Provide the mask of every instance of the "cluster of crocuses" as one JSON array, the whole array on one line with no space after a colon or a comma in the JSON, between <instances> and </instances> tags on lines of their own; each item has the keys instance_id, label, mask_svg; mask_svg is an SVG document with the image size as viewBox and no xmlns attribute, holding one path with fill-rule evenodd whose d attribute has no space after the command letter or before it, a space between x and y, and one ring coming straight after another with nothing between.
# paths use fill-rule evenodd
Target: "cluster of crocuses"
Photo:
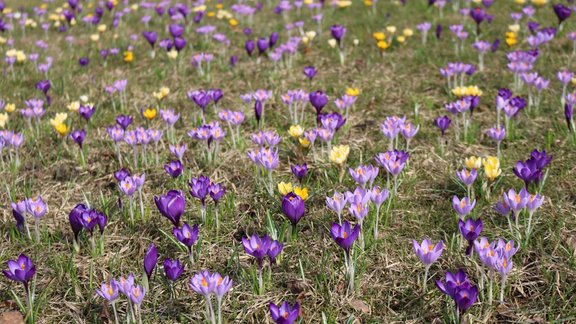
<instances>
[{"instance_id":1,"label":"cluster of crocuses","mask_svg":"<svg viewBox=\"0 0 576 324\"><path fill-rule=\"evenodd\" d=\"M246 253L255 258L258 266L258 293L261 294L264 292L264 285L262 276L264 265L264 259L268 256L270 268L276 263L276 259L282 251L285 245L276 240L272 240L267 234L262 237L260 237L256 234L251 235L253 236L242 238L242 244Z\"/></svg>"},{"instance_id":2,"label":"cluster of crocuses","mask_svg":"<svg viewBox=\"0 0 576 324\"><path fill-rule=\"evenodd\" d=\"M532 232L532 228L533 214L542 204L544 200L544 196L542 196L538 193L534 195L530 194L526 188L522 188L518 193L514 189L510 189L506 192L502 194L502 201L499 201L494 208L499 213L507 218L509 230L519 238L524 236L526 243ZM520 227L520 217L523 216L523 222L524 232L521 234ZM521 214L525 209L528 216L526 217Z\"/></svg>"},{"instance_id":3,"label":"cluster of crocuses","mask_svg":"<svg viewBox=\"0 0 576 324\"><path fill-rule=\"evenodd\" d=\"M233 111L224 109L217 113L220 119L220 120L228 125L229 130L232 140L234 149L236 148L237 142L241 138L239 130L240 130L240 125L244 122L245 116L243 112L239 111ZM234 130L232 127L233 125L235 128Z\"/></svg>"},{"instance_id":4,"label":"cluster of crocuses","mask_svg":"<svg viewBox=\"0 0 576 324\"><path fill-rule=\"evenodd\" d=\"M20 164L20 148L24 142L24 134L7 130L2 130L0 133L0 160L3 167L5 162L4 155L4 148L8 153L8 158L6 162L14 163L18 167Z\"/></svg>"},{"instance_id":5,"label":"cluster of crocuses","mask_svg":"<svg viewBox=\"0 0 576 324\"><path fill-rule=\"evenodd\" d=\"M456 123L456 130L455 134L456 138L459 138L461 133L461 126L463 129L464 139L466 140L471 121L472 113L479 103L479 96L463 96L452 102L445 104L445 109L453 116ZM447 116L439 117L433 122L440 129L442 137L442 145L445 133L451 123L451 119ZM460 123L457 115L461 115L461 121Z\"/></svg>"},{"instance_id":6,"label":"cluster of crocuses","mask_svg":"<svg viewBox=\"0 0 576 324\"><path fill-rule=\"evenodd\" d=\"M222 323L222 303L224 295L232 288L233 282L228 276L222 277L218 272L210 273L207 269L196 274L189 282L189 286L192 290L201 295L204 296L206 304L206 320L213 324ZM212 302L212 295L215 295L217 303L217 312L215 314Z\"/></svg>"},{"instance_id":7,"label":"cluster of crocuses","mask_svg":"<svg viewBox=\"0 0 576 324\"><path fill-rule=\"evenodd\" d=\"M187 96L189 100L193 102L201 110L202 122L204 124L206 124L206 110L212 101L215 111L218 107L219 102L223 97L223 93L221 89L212 89L208 90L198 89L200 90L195 90L187 92Z\"/></svg>"},{"instance_id":8,"label":"cluster of crocuses","mask_svg":"<svg viewBox=\"0 0 576 324\"><path fill-rule=\"evenodd\" d=\"M89 234L92 248L92 253L96 253L96 248L94 234L94 229L98 226L100 234L100 238L101 250L103 250L103 234L109 218L102 212L95 209L88 208L85 204L78 204L69 212L69 222L74 234L74 242L73 240L74 249L78 252L80 248L79 241L79 235L83 230Z\"/></svg>"},{"instance_id":9,"label":"cluster of crocuses","mask_svg":"<svg viewBox=\"0 0 576 324\"><path fill-rule=\"evenodd\" d=\"M406 121L406 116L401 117L395 116L389 116L391 117L386 117L385 121L380 124L380 128L384 136L388 139L389 143L388 148L390 150L399 149L399 145L398 141L399 135L400 133L406 142L405 151L409 153L409 148L411 139L418 133L420 126L414 126L414 124Z\"/></svg>"},{"instance_id":10,"label":"cluster of crocuses","mask_svg":"<svg viewBox=\"0 0 576 324\"><path fill-rule=\"evenodd\" d=\"M473 75L476 71L476 67L473 65L460 62L455 62L453 63L449 63L444 67L440 69L440 74L447 79L447 84L448 90L458 86L462 87L465 86L465 77Z\"/></svg>"},{"instance_id":11,"label":"cluster of crocuses","mask_svg":"<svg viewBox=\"0 0 576 324\"><path fill-rule=\"evenodd\" d=\"M126 322L142 322L141 315L141 305L147 291L140 285L135 285L135 278L131 272L130 275L126 278L122 276L117 280L113 279L106 283L107 282L102 283L100 289L96 289L96 293L111 304L114 313L115 323L119 323L118 312L117 314L116 303L120 293L127 297L126 316Z\"/></svg>"},{"instance_id":12,"label":"cluster of crocuses","mask_svg":"<svg viewBox=\"0 0 576 324\"><path fill-rule=\"evenodd\" d=\"M202 220L204 222L206 222L206 206L208 195L213 200L215 207L215 219L217 230L219 227L219 210L218 205L220 201L226 192L226 187L222 183L218 183L212 182L207 176L201 175L196 178L192 178L190 182L188 183L190 188L190 195L200 201L200 205Z\"/></svg>"},{"instance_id":13,"label":"cluster of crocuses","mask_svg":"<svg viewBox=\"0 0 576 324\"><path fill-rule=\"evenodd\" d=\"M492 304L493 283L495 279L495 272L499 273L501 277L500 284L500 303L504 302L505 287L506 281L512 271L513 265L512 256L518 251L519 247L515 246L515 242L511 240L512 241L505 242L502 238L490 243L484 236L478 240L474 241L474 249L480 260L488 269L489 290L488 295L488 304ZM482 279L485 275L484 273Z\"/></svg>"},{"instance_id":14,"label":"cluster of crocuses","mask_svg":"<svg viewBox=\"0 0 576 324\"><path fill-rule=\"evenodd\" d=\"M405 151L396 149L394 150L390 150L383 153L379 153L375 156L375 160L387 173L387 187L390 187L390 176L392 176L393 184L393 195L396 196L398 188L398 180L399 176L403 170L407 163L409 157L409 153Z\"/></svg>"},{"instance_id":15,"label":"cluster of crocuses","mask_svg":"<svg viewBox=\"0 0 576 324\"><path fill-rule=\"evenodd\" d=\"M192 139L204 142L206 142L206 147L205 154L207 162L210 164L215 161L218 154L220 141L225 137L226 131L221 128L219 123L215 121L212 122L199 127L193 128L188 134Z\"/></svg>"},{"instance_id":16,"label":"cluster of crocuses","mask_svg":"<svg viewBox=\"0 0 576 324\"><path fill-rule=\"evenodd\" d=\"M116 121L116 125L110 126L107 129L108 136L114 141L118 161L120 166L122 166L122 155L120 149L120 143L124 142L131 147L133 155L133 165L135 168L139 165L138 150L139 145L141 148L141 160L148 166L147 146L152 142L155 144L156 160L158 162L158 144L162 137L163 133L161 130L153 129L146 129L142 127L138 127L133 130L127 130L128 126L133 122L131 116L119 115Z\"/></svg>"},{"instance_id":17,"label":"cluster of crocuses","mask_svg":"<svg viewBox=\"0 0 576 324\"><path fill-rule=\"evenodd\" d=\"M519 160L515 165L513 169L514 174L525 183L525 188L529 189L531 182L537 187L540 185L539 191L541 191L543 185L546 180L548 173L547 167L553 158L553 156L547 154L545 150L540 151L536 149L531 152L530 157L525 161Z\"/></svg>"},{"instance_id":18,"label":"cluster of crocuses","mask_svg":"<svg viewBox=\"0 0 576 324\"><path fill-rule=\"evenodd\" d=\"M34 218L35 234L37 242L40 240L40 219L47 213L48 209L46 204L40 195L36 197L30 198L24 200L11 203L12 210L12 214L16 221L17 228L21 231L24 227L29 238L31 238L30 233L28 222L25 216L29 215Z\"/></svg>"},{"instance_id":19,"label":"cluster of crocuses","mask_svg":"<svg viewBox=\"0 0 576 324\"><path fill-rule=\"evenodd\" d=\"M247 155L254 164L259 175L263 174L266 171L268 175L268 182L264 182L270 196L273 196L274 189L272 172L279 166L279 159L278 148L276 147L282 138L274 131L260 131L260 132L252 135L252 140L260 147L256 150L248 150Z\"/></svg>"},{"instance_id":20,"label":"cluster of crocuses","mask_svg":"<svg viewBox=\"0 0 576 324\"><path fill-rule=\"evenodd\" d=\"M134 197L136 192L138 192L140 204L140 216L143 221L145 217L143 199L143 195L142 191L145 180L145 174L143 173L139 175L131 175L130 172L125 169L120 169L114 173L114 178L118 181L118 185L121 191L128 199L131 224L134 224Z\"/></svg>"}]
</instances>

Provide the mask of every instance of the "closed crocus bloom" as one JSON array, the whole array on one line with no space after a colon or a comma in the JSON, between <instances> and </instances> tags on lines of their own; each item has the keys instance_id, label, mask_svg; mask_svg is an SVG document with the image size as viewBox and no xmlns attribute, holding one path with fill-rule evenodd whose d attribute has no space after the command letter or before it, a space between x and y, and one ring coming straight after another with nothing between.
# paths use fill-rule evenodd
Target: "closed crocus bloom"
<instances>
[{"instance_id":1,"label":"closed crocus bloom","mask_svg":"<svg viewBox=\"0 0 576 324\"><path fill-rule=\"evenodd\" d=\"M308 66L304 68L304 73L306 77L310 80L312 80L316 74L317 73L316 69L312 66Z\"/></svg>"},{"instance_id":2,"label":"closed crocus bloom","mask_svg":"<svg viewBox=\"0 0 576 324\"><path fill-rule=\"evenodd\" d=\"M499 162L498 158L492 156L488 156L483 162L484 170L487 177L492 181L501 174L501 171Z\"/></svg>"},{"instance_id":3,"label":"closed crocus bloom","mask_svg":"<svg viewBox=\"0 0 576 324\"><path fill-rule=\"evenodd\" d=\"M560 24L564 21L570 17L571 13L571 9L562 4L555 4L553 7L553 9L558 19L558 23Z\"/></svg>"},{"instance_id":4,"label":"closed crocus bloom","mask_svg":"<svg viewBox=\"0 0 576 324\"><path fill-rule=\"evenodd\" d=\"M165 170L172 178L176 178L181 175L183 171L183 167L182 163L178 160L174 160L163 166Z\"/></svg>"},{"instance_id":5,"label":"closed crocus bloom","mask_svg":"<svg viewBox=\"0 0 576 324\"><path fill-rule=\"evenodd\" d=\"M9 279L19 282L23 283L27 292L28 292L28 282L35 276L36 270L34 265L30 258L23 254L20 254L17 260L9 260L7 263L8 269L3 271L4 275Z\"/></svg>"},{"instance_id":6,"label":"closed crocus bloom","mask_svg":"<svg viewBox=\"0 0 576 324\"><path fill-rule=\"evenodd\" d=\"M346 32L346 28L344 26L340 25L332 25L330 28L331 34L334 39L339 43L337 44L341 44L342 39L344 36Z\"/></svg>"},{"instance_id":7,"label":"closed crocus bloom","mask_svg":"<svg viewBox=\"0 0 576 324\"><path fill-rule=\"evenodd\" d=\"M431 243L429 239L424 239L420 245L416 240L413 240L413 248L416 254L425 266L429 266L435 262L441 256L443 249L443 241L441 240L435 245Z\"/></svg>"},{"instance_id":8,"label":"closed crocus bloom","mask_svg":"<svg viewBox=\"0 0 576 324\"><path fill-rule=\"evenodd\" d=\"M178 259L165 259L164 264L163 262L165 274L168 279L172 281L176 281L181 275L184 269L184 267L180 262Z\"/></svg>"},{"instance_id":9,"label":"closed crocus bloom","mask_svg":"<svg viewBox=\"0 0 576 324\"><path fill-rule=\"evenodd\" d=\"M291 307L289 303L284 300L279 308L274 302L269 304L270 313L273 321L277 324L291 324L295 323L298 317L299 313L300 307L298 303L296 303Z\"/></svg>"},{"instance_id":10,"label":"closed crocus bloom","mask_svg":"<svg viewBox=\"0 0 576 324\"><path fill-rule=\"evenodd\" d=\"M25 223L25 218L27 210L26 209L26 201L20 201L18 202L13 202L11 203L12 211L13 216L17 223L17 228L18 230L22 230L22 228Z\"/></svg>"},{"instance_id":11,"label":"closed crocus bloom","mask_svg":"<svg viewBox=\"0 0 576 324\"><path fill-rule=\"evenodd\" d=\"M358 236L362 227L358 224L356 224L353 229L351 225L348 221L344 221L342 225L340 225L337 223L333 223L331 227L331 235L334 241L348 254L354 243L358 237Z\"/></svg>"},{"instance_id":12,"label":"closed crocus bloom","mask_svg":"<svg viewBox=\"0 0 576 324\"><path fill-rule=\"evenodd\" d=\"M156 246L152 243L151 243L148 248L145 255L144 260L144 269L148 279L149 281L151 277L154 269L157 263L158 258L158 254Z\"/></svg>"},{"instance_id":13,"label":"closed crocus bloom","mask_svg":"<svg viewBox=\"0 0 576 324\"><path fill-rule=\"evenodd\" d=\"M472 251L472 247L474 246L474 242L480 234L483 228L483 224L481 219L474 220L469 218L464 222L461 218L458 222L458 226L461 234L469 243L469 244L466 250L466 255L470 255Z\"/></svg>"},{"instance_id":14,"label":"closed crocus bloom","mask_svg":"<svg viewBox=\"0 0 576 324\"><path fill-rule=\"evenodd\" d=\"M446 116L441 116L437 118L434 120L434 124L440 129L442 136L444 136L446 131L450 125L451 124L451 120L448 116L444 115Z\"/></svg>"},{"instance_id":15,"label":"closed crocus bloom","mask_svg":"<svg viewBox=\"0 0 576 324\"><path fill-rule=\"evenodd\" d=\"M294 226L298 225L297 224L304 215L305 211L305 204L303 199L299 196L291 192L282 198L282 210L284 214L292 224Z\"/></svg>"},{"instance_id":16,"label":"closed crocus bloom","mask_svg":"<svg viewBox=\"0 0 576 324\"><path fill-rule=\"evenodd\" d=\"M474 207L476 202L476 200L470 201L468 197L463 197L465 198L460 199L456 196L453 196L452 201L453 208L460 217L461 218L469 214Z\"/></svg>"},{"instance_id":17,"label":"closed crocus bloom","mask_svg":"<svg viewBox=\"0 0 576 324\"><path fill-rule=\"evenodd\" d=\"M465 163L468 169L480 169L482 166L483 159L478 157L472 156L470 157L465 159Z\"/></svg>"},{"instance_id":18,"label":"closed crocus bloom","mask_svg":"<svg viewBox=\"0 0 576 324\"><path fill-rule=\"evenodd\" d=\"M374 205L378 208L381 206L384 201L386 201L389 195L389 191L385 188L383 189L378 186L374 186L370 192L370 199Z\"/></svg>"},{"instance_id":19,"label":"closed crocus bloom","mask_svg":"<svg viewBox=\"0 0 576 324\"><path fill-rule=\"evenodd\" d=\"M349 146L347 145L339 145L333 147L330 153L330 160L334 163L340 166L344 164L349 154L350 150Z\"/></svg>"},{"instance_id":20,"label":"closed crocus bloom","mask_svg":"<svg viewBox=\"0 0 576 324\"><path fill-rule=\"evenodd\" d=\"M306 163L302 164L297 164L291 165L291 170L294 175L301 183L302 181L302 180L306 175L308 171L308 168Z\"/></svg>"},{"instance_id":21,"label":"closed crocus bloom","mask_svg":"<svg viewBox=\"0 0 576 324\"><path fill-rule=\"evenodd\" d=\"M319 114L326 105L328 102L328 98L325 93L319 90L312 92L309 95L309 100L311 104L316 110L317 114Z\"/></svg>"},{"instance_id":22,"label":"closed crocus bloom","mask_svg":"<svg viewBox=\"0 0 576 324\"><path fill-rule=\"evenodd\" d=\"M78 144L81 149L86 135L86 131L83 129L81 130L77 130L73 131L70 135L70 137L74 142Z\"/></svg>"},{"instance_id":23,"label":"closed crocus bloom","mask_svg":"<svg viewBox=\"0 0 576 324\"><path fill-rule=\"evenodd\" d=\"M170 190L166 195L158 196L154 196L154 201L160 213L171 221L175 227L178 227L179 225L180 218L184 212L185 206L185 200L182 192L175 190Z\"/></svg>"},{"instance_id":24,"label":"closed crocus bloom","mask_svg":"<svg viewBox=\"0 0 576 324\"><path fill-rule=\"evenodd\" d=\"M467 287L469 286L463 286L463 287L456 289L454 296L455 304L456 302L457 309L460 313L464 313L476 302L478 294L478 290L477 286Z\"/></svg>"},{"instance_id":25,"label":"closed crocus bloom","mask_svg":"<svg viewBox=\"0 0 576 324\"><path fill-rule=\"evenodd\" d=\"M250 39L245 42L245 46L244 47L248 55L251 56L255 48L255 42L252 40Z\"/></svg>"}]
</instances>

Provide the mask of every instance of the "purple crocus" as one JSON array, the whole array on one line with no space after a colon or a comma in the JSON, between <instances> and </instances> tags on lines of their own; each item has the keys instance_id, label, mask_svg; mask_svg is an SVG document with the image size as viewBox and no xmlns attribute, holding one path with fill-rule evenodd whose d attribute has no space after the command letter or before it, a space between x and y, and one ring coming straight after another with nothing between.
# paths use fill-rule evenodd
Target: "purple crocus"
<instances>
[{"instance_id":1,"label":"purple crocus","mask_svg":"<svg viewBox=\"0 0 576 324\"><path fill-rule=\"evenodd\" d=\"M472 249L474 245L474 241L478 238L483 228L483 224L481 218L474 220L472 218L468 218L465 222L461 219L458 220L458 227L462 236L469 242L468 246L466 249L466 255L470 256L472 252Z\"/></svg>"},{"instance_id":2,"label":"purple crocus","mask_svg":"<svg viewBox=\"0 0 576 324\"><path fill-rule=\"evenodd\" d=\"M116 117L116 124L123 128L122 129L126 130L131 123L132 123L133 119L130 115L126 115L122 114Z\"/></svg>"},{"instance_id":3,"label":"purple crocus","mask_svg":"<svg viewBox=\"0 0 576 324\"><path fill-rule=\"evenodd\" d=\"M295 323L298 317L300 308L299 304L295 302L294 306L290 306L290 305L287 301L283 301L280 307L273 303L269 304L270 313L273 321L277 324L291 324Z\"/></svg>"},{"instance_id":4,"label":"purple crocus","mask_svg":"<svg viewBox=\"0 0 576 324\"><path fill-rule=\"evenodd\" d=\"M80 149L82 149L82 146L86 135L86 131L83 129L79 130L77 130L73 131L70 135L70 137L75 143L79 145Z\"/></svg>"},{"instance_id":5,"label":"purple crocus","mask_svg":"<svg viewBox=\"0 0 576 324\"><path fill-rule=\"evenodd\" d=\"M170 259L166 258L163 264L166 277L171 281L174 282L180 277L184 269L184 267L180 262L178 259Z\"/></svg>"},{"instance_id":6,"label":"purple crocus","mask_svg":"<svg viewBox=\"0 0 576 324\"><path fill-rule=\"evenodd\" d=\"M284 214L292 224L293 227L295 228L297 224L304 215L305 213L305 204L303 199L297 195L292 192L290 192L282 198L282 210Z\"/></svg>"},{"instance_id":7,"label":"purple crocus","mask_svg":"<svg viewBox=\"0 0 576 324\"><path fill-rule=\"evenodd\" d=\"M310 80L312 80L316 74L317 73L316 69L312 66L306 66L303 71L305 76Z\"/></svg>"},{"instance_id":8,"label":"purple crocus","mask_svg":"<svg viewBox=\"0 0 576 324\"><path fill-rule=\"evenodd\" d=\"M443 249L444 245L442 239L434 245L429 239L424 239L420 245L416 240L413 240L413 247L414 251L418 257L425 266L428 267L432 264L437 261L437 259L441 256Z\"/></svg>"},{"instance_id":9,"label":"purple crocus","mask_svg":"<svg viewBox=\"0 0 576 324\"><path fill-rule=\"evenodd\" d=\"M143 36L150 45L153 49L157 41L157 33L154 31L143 31L142 34Z\"/></svg>"},{"instance_id":10,"label":"purple crocus","mask_svg":"<svg viewBox=\"0 0 576 324\"><path fill-rule=\"evenodd\" d=\"M248 238L242 238L243 247L246 253L252 256L256 259L260 269L262 268L264 258L267 254L271 244L271 241L268 234L261 238L258 235L254 234Z\"/></svg>"},{"instance_id":11,"label":"purple crocus","mask_svg":"<svg viewBox=\"0 0 576 324\"><path fill-rule=\"evenodd\" d=\"M153 272L157 263L158 258L158 254L157 249L153 242L149 246L144 257L144 265L143 263L144 268L148 281L150 281Z\"/></svg>"},{"instance_id":12,"label":"purple crocus","mask_svg":"<svg viewBox=\"0 0 576 324\"><path fill-rule=\"evenodd\" d=\"M324 107L325 107L328 101L328 98L325 93L319 90L312 92L309 95L309 100L313 107L316 109L317 115L319 115Z\"/></svg>"},{"instance_id":13,"label":"purple crocus","mask_svg":"<svg viewBox=\"0 0 576 324\"><path fill-rule=\"evenodd\" d=\"M331 235L333 240L348 254L350 253L350 250L358 237L361 229L361 225L357 224L352 228L351 224L347 221L344 221L342 225L340 225L337 223L332 223L331 230Z\"/></svg>"},{"instance_id":14,"label":"purple crocus","mask_svg":"<svg viewBox=\"0 0 576 324\"><path fill-rule=\"evenodd\" d=\"M451 124L451 120L448 116L444 115L437 118L434 121L435 126L436 126L440 129L442 136L443 138L444 136L446 131L450 125Z\"/></svg>"},{"instance_id":15,"label":"purple crocus","mask_svg":"<svg viewBox=\"0 0 576 324\"><path fill-rule=\"evenodd\" d=\"M452 199L452 204L454 209L461 219L465 216L469 214L475 206L476 200L473 200L472 203L468 197L466 197L459 199L455 194Z\"/></svg>"},{"instance_id":16,"label":"purple crocus","mask_svg":"<svg viewBox=\"0 0 576 324\"><path fill-rule=\"evenodd\" d=\"M297 164L291 165L291 170L294 175L298 180L301 184L303 178L305 177L308 171L308 168L306 163L302 164Z\"/></svg>"},{"instance_id":17,"label":"purple crocus","mask_svg":"<svg viewBox=\"0 0 576 324\"><path fill-rule=\"evenodd\" d=\"M177 190L170 190L166 195L154 196L154 201L160 213L171 221L175 227L178 227L179 225L180 218L184 212L185 206L185 199L182 192Z\"/></svg>"},{"instance_id":18,"label":"purple crocus","mask_svg":"<svg viewBox=\"0 0 576 324\"><path fill-rule=\"evenodd\" d=\"M335 24L337 25L333 25L330 27L330 31L333 38L338 42L340 48L341 46L342 48L342 39L344 36L346 32L346 28L344 26Z\"/></svg>"},{"instance_id":19,"label":"purple crocus","mask_svg":"<svg viewBox=\"0 0 576 324\"><path fill-rule=\"evenodd\" d=\"M3 270L4 275L9 279L15 281L20 282L24 285L27 295L30 293L28 283L34 276L36 272L36 268L30 258L23 254L20 254L17 260L8 260L7 264L8 268L7 270Z\"/></svg>"},{"instance_id":20,"label":"purple crocus","mask_svg":"<svg viewBox=\"0 0 576 324\"><path fill-rule=\"evenodd\" d=\"M553 9L558 19L558 23L559 25L571 16L571 9L560 3L557 4L553 5Z\"/></svg>"},{"instance_id":21,"label":"purple crocus","mask_svg":"<svg viewBox=\"0 0 576 324\"><path fill-rule=\"evenodd\" d=\"M185 221L181 228L176 228L178 227L173 228L173 234L176 238L176 239L187 247L189 251L191 262L194 263L192 252L192 247L195 243L197 241L199 232L198 231L198 225L196 224L191 228Z\"/></svg>"},{"instance_id":22,"label":"purple crocus","mask_svg":"<svg viewBox=\"0 0 576 324\"><path fill-rule=\"evenodd\" d=\"M180 160L174 160L164 165L165 172L166 171L172 178L176 178L182 174L183 170L183 166Z\"/></svg>"}]
</instances>

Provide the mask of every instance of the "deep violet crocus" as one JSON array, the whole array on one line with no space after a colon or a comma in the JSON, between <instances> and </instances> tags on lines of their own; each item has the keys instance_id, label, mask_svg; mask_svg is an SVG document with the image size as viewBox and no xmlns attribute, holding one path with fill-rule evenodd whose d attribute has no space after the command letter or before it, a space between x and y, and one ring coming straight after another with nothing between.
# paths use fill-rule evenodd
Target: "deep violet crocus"
<instances>
[{"instance_id":1,"label":"deep violet crocus","mask_svg":"<svg viewBox=\"0 0 576 324\"><path fill-rule=\"evenodd\" d=\"M360 234L361 228L360 224L356 224L353 229L348 221L344 221L341 226L337 223L333 223L331 227L331 235L333 239L345 252L344 258L346 271L347 271L349 281L348 284L348 290L353 292L354 286L354 278L355 268L354 259L351 251L354 243Z\"/></svg>"},{"instance_id":2,"label":"deep violet crocus","mask_svg":"<svg viewBox=\"0 0 576 324\"><path fill-rule=\"evenodd\" d=\"M455 274L446 271L445 282L436 279L436 285L439 290L453 299L455 303L457 312L456 315L457 317L455 322L459 323L459 317L471 307L476 302L478 294L477 286L472 286L467 277L464 271L461 269Z\"/></svg>"},{"instance_id":3,"label":"deep violet crocus","mask_svg":"<svg viewBox=\"0 0 576 324\"><path fill-rule=\"evenodd\" d=\"M164 165L164 168L167 173L173 178L177 178L178 177L182 174L183 170L183 166L180 160L174 160Z\"/></svg>"},{"instance_id":4,"label":"deep violet crocus","mask_svg":"<svg viewBox=\"0 0 576 324\"><path fill-rule=\"evenodd\" d=\"M461 219L458 220L458 227L461 234L468 243L466 250L466 255L471 256L473 250L472 249L474 246L474 242L480 234L483 228L483 224L481 218L474 220L472 218L468 218L465 222Z\"/></svg>"},{"instance_id":5,"label":"deep violet crocus","mask_svg":"<svg viewBox=\"0 0 576 324\"><path fill-rule=\"evenodd\" d=\"M177 190L170 190L166 195L154 196L154 201L159 211L162 215L170 220L175 227L179 227L180 218L184 212L185 206L185 200L184 196L182 192Z\"/></svg>"},{"instance_id":6,"label":"deep violet crocus","mask_svg":"<svg viewBox=\"0 0 576 324\"><path fill-rule=\"evenodd\" d=\"M180 262L178 259L165 259L164 263L163 264L166 277L171 281L174 282L180 277L184 269L184 267Z\"/></svg>"},{"instance_id":7,"label":"deep violet crocus","mask_svg":"<svg viewBox=\"0 0 576 324\"><path fill-rule=\"evenodd\" d=\"M34 311L34 301L35 287L34 283L31 288L29 284L36 273L36 269L31 259L24 254L20 254L17 260L8 260L7 265L9 269L3 270L3 274L9 279L17 282L21 282L24 286L26 294L28 310L27 318L29 318L34 322L35 321L34 314L33 309Z\"/></svg>"},{"instance_id":8,"label":"deep violet crocus","mask_svg":"<svg viewBox=\"0 0 576 324\"><path fill-rule=\"evenodd\" d=\"M301 184L302 182L302 180L306 175L308 171L308 168L306 163L302 164L297 164L291 165L291 170L294 175L298 180Z\"/></svg>"},{"instance_id":9,"label":"deep violet crocus","mask_svg":"<svg viewBox=\"0 0 576 324\"><path fill-rule=\"evenodd\" d=\"M147 286L152 276L154 270L156 266L158 258L158 254L157 249L153 242L149 246L144 257L144 261L143 265L146 276L147 281L145 285Z\"/></svg>"},{"instance_id":10,"label":"deep violet crocus","mask_svg":"<svg viewBox=\"0 0 576 324\"><path fill-rule=\"evenodd\" d=\"M305 213L305 203L303 199L299 196L293 193L294 192L290 192L282 198L282 210L287 219L291 222L293 229L293 234L296 234L296 226Z\"/></svg>"},{"instance_id":11,"label":"deep violet crocus","mask_svg":"<svg viewBox=\"0 0 576 324\"><path fill-rule=\"evenodd\" d=\"M553 5L553 9L558 19L558 24L561 25L564 21L570 17L571 13L571 9L560 3Z\"/></svg>"}]
</instances>

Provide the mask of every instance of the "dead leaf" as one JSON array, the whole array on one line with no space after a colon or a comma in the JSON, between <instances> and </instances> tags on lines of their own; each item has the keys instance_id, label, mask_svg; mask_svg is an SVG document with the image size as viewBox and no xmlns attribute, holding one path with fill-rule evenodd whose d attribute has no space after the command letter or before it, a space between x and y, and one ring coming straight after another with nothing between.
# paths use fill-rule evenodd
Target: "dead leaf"
<instances>
[{"instance_id":1,"label":"dead leaf","mask_svg":"<svg viewBox=\"0 0 576 324\"><path fill-rule=\"evenodd\" d=\"M361 300L357 299L350 301L350 306L351 306L357 311L359 311L365 314L370 314L370 307L368 304Z\"/></svg>"},{"instance_id":2,"label":"dead leaf","mask_svg":"<svg viewBox=\"0 0 576 324\"><path fill-rule=\"evenodd\" d=\"M24 324L24 319L21 313L16 311L11 311L0 314L0 324Z\"/></svg>"}]
</instances>

